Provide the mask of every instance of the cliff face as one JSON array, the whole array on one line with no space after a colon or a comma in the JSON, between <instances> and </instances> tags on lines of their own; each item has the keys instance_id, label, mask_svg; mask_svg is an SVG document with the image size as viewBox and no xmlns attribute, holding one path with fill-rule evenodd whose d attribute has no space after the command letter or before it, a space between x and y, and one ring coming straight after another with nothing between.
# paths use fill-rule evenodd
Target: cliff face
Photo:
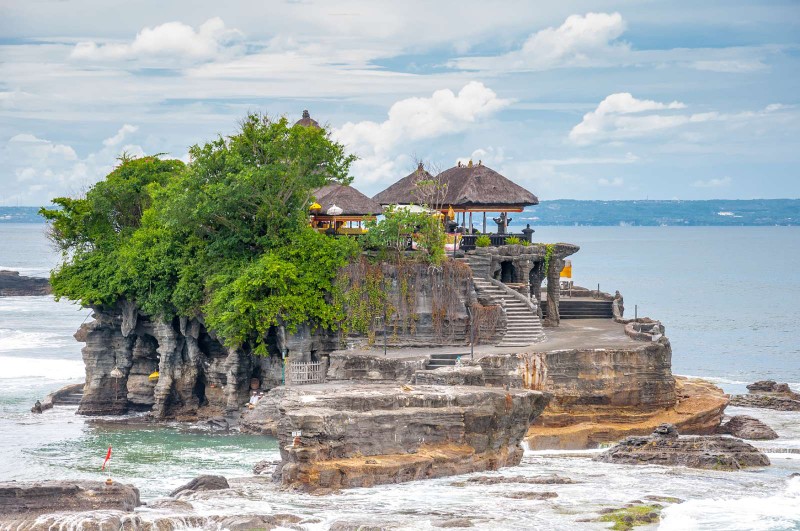
<instances>
[{"instance_id":1,"label":"cliff face","mask_svg":"<svg viewBox=\"0 0 800 531\"><path fill-rule=\"evenodd\" d=\"M288 389L279 401L278 435L283 463L275 475L284 485L304 490L335 489L422 479L494 469L518 464L522 456L521 440L531 422L544 408L549 398L545 393L523 390L508 391L480 387L424 385L404 388L398 385L362 384L357 386L329 385ZM299 431L299 438L292 434Z\"/></svg>"},{"instance_id":2,"label":"cliff face","mask_svg":"<svg viewBox=\"0 0 800 531\"><path fill-rule=\"evenodd\" d=\"M170 322L155 321L139 314L134 304L122 302L118 307L107 311L95 309L92 321L81 326L75 337L86 344L82 351L86 372L84 394L78 413L88 415L121 414L129 410L152 410L156 416L196 414L201 407L208 407L209 414L235 410L247 401L251 380L256 379L259 386L267 389L281 384L281 360L279 356L258 357L243 349L228 349L209 333L199 319L176 318ZM294 359L309 359L314 352L332 348L331 338L303 327L298 333L272 339L271 350L286 349ZM149 376L158 371L157 379Z\"/></svg>"}]
</instances>

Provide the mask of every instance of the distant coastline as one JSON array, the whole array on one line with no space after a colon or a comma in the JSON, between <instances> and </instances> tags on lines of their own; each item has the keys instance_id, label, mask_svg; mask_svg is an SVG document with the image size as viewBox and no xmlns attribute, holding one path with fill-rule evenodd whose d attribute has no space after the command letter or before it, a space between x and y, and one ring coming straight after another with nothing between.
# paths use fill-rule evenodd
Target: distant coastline
<instances>
[{"instance_id":1,"label":"distant coastline","mask_svg":"<svg viewBox=\"0 0 800 531\"><path fill-rule=\"evenodd\" d=\"M524 212L510 216L514 219L510 227L519 227L527 224L545 226L800 226L800 199L706 200L578 200L563 199L542 201L539 205L527 208ZM0 223L45 223L38 213L39 207L16 207L0 206Z\"/></svg>"}]
</instances>

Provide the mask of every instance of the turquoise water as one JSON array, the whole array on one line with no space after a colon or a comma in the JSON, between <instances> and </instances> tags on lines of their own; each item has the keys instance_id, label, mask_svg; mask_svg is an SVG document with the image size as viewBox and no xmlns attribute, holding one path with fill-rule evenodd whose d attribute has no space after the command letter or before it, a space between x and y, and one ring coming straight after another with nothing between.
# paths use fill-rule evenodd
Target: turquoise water
<instances>
[{"instance_id":1,"label":"turquoise water","mask_svg":"<svg viewBox=\"0 0 800 531\"><path fill-rule=\"evenodd\" d=\"M711 378L731 392L754 380L769 377L800 387L800 349L796 321L800 302L800 227L537 227L537 241L577 243L583 249L572 258L575 283L624 293L628 315L638 304L639 313L663 320L672 343L674 373ZM306 529L327 529L330 522L340 518L397 522L402 529L434 529L433 523L444 516L471 516L481 529L604 529L604 524L578 522L606 507L627 503L648 494L678 497L689 501L669 508L661 527L669 530L704 529L800 529L800 478L788 479L789 474L800 471L800 460L794 454L770 453L773 466L762 470L726 473L655 467L632 467L593 463L590 451L563 458L544 452L527 452L522 465L501 474L533 476L554 473L576 479L576 484L541 487L558 492L558 498L546 501L507 499L508 492L529 489L526 485L461 486L452 478L350 491L331 498L281 492L266 484L239 485L233 495L192 500L196 507L209 514L276 511L320 519ZM231 478L248 476L255 461L278 458L274 440L266 437L191 431L179 426L112 426L76 416L72 407L58 407L40 416L28 412L34 400L67 383L82 381L80 346L71 336L89 313L65 301L56 303L51 297L0 297L0 452L0 479L103 478L99 470L109 444L114 448L111 475L139 486L145 499L163 495L200 473L219 473ZM43 225L0 224L0 265L43 277L58 259L43 237ZM778 431L782 438L759 446L770 448L800 448L800 414L749 410L732 411L761 417Z\"/></svg>"}]
</instances>

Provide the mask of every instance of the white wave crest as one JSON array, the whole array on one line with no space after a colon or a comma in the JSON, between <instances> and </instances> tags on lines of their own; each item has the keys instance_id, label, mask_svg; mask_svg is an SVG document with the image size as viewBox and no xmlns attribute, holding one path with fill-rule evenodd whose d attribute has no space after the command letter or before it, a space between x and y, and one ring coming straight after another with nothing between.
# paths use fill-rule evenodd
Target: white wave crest
<instances>
[{"instance_id":1,"label":"white wave crest","mask_svg":"<svg viewBox=\"0 0 800 531\"><path fill-rule=\"evenodd\" d=\"M686 531L704 529L735 531L797 529L800 525L800 476L788 479L786 488L783 492L767 497L753 496L727 499L709 498L689 501L666 508L662 514L663 519L659 529L669 531Z\"/></svg>"},{"instance_id":2,"label":"white wave crest","mask_svg":"<svg viewBox=\"0 0 800 531\"><path fill-rule=\"evenodd\" d=\"M33 349L39 349L45 347L61 347L74 342L70 339L58 334L41 332L30 332L21 330L5 329L0 329L0 352L9 352Z\"/></svg>"},{"instance_id":3,"label":"white wave crest","mask_svg":"<svg viewBox=\"0 0 800 531\"><path fill-rule=\"evenodd\" d=\"M2 370L0 374L0 380L23 378L41 378L55 380L69 380L83 378L85 374L84 364L81 360L28 358L5 356L0 356L0 366Z\"/></svg>"}]
</instances>

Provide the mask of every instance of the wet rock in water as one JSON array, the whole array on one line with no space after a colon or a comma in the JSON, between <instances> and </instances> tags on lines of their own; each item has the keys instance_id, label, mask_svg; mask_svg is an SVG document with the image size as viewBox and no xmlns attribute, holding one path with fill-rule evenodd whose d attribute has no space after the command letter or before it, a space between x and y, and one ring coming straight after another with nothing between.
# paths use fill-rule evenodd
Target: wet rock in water
<instances>
[{"instance_id":1,"label":"wet rock in water","mask_svg":"<svg viewBox=\"0 0 800 531\"><path fill-rule=\"evenodd\" d=\"M225 477L217 475L201 475L170 493L171 498L179 495L179 494L198 491L203 491L227 489L230 487Z\"/></svg>"},{"instance_id":2,"label":"wet rock in water","mask_svg":"<svg viewBox=\"0 0 800 531\"><path fill-rule=\"evenodd\" d=\"M504 484L508 483L517 484L571 484L575 482L572 479L556 475L550 475L546 476L529 477L521 476L479 476L468 478L465 482L471 483L491 485L496 484Z\"/></svg>"},{"instance_id":3,"label":"wet rock in water","mask_svg":"<svg viewBox=\"0 0 800 531\"><path fill-rule=\"evenodd\" d=\"M678 436L670 429L659 426L660 430L647 437L629 437L605 452L595 457L595 461L624 464L649 464L719 470L737 470L747 467L769 466L770 462L767 456L751 445L739 439L721 436Z\"/></svg>"},{"instance_id":4,"label":"wet rock in water","mask_svg":"<svg viewBox=\"0 0 800 531\"><path fill-rule=\"evenodd\" d=\"M161 509L173 511L192 511L194 508L190 502L184 500L180 500L165 498L146 503L146 506L151 509Z\"/></svg>"},{"instance_id":5,"label":"wet rock in water","mask_svg":"<svg viewBox=\"0 0 800 531\"><path fill-rule=\"evenodd\" d=\"M139 490L133 486L115 482L110 485L100 481L56 481L22 482L0 482L0 523L12 517L17 518L22 515L26 518L48 513L68 511L85 511L107 509L130 511L141 505Z\"/></svg>"},{"instance_id":6,"label":"wet rock in water","mask_svg":"<svg viewBox=\"0 0 800 531\"><path fill-rule=\"evenodd\" d=\"M330 524L329 531L389 531L396 528L396 526L392 524L369 522L348 521L338 520Z\"/></svg>"},{"instance_id":7,"label":"wet rock in water","mask_svg":"<svg viewBox=\"0 0 800 531\"><path fill-rule=\"evenodd\" d=\"M210 517L207 523L212 524L216 527L230 531L240 531L265 530L279 528L293 528L292 524L295 524L302 521L301 517L295 515L285 514L278 514L274 515L246 515L236 516Z\"/></svg>"},{"instance_id":8,"label":"wet rock in water","mask_svg":"<svg viewBox=\"0 0 800 531\"><path fill-rule=\"evenodd\" d=\"M625 531L637 526L649 525L660 521L660 513L662 506L657 504L649 505L638 505L632 504L626 507L601 511L602 516L597 520L601 522L609 522L614 524L612 529L620 531Z\"/></svg>"},{"instance_id":9,"label":"wet rock in water","mask_svg":"<svg viewBox=\"0 0 800 531\"><path fill-rule=\"evenodd\" d=\"M263 460L256 463L253 468L253 475L271 475L275 470L280 463L280 460Z\"/></svg>"},{"instance_id":10,"label":"wet rock in water","mask_svg":"<svg viewBox=\"0 0 800 531\"><path fill-rule=\"evenodd\" d=\"M50 294L51 290L48 279L43 278L38 278L22 276L17 271L5 270L0 270L0 296L41 296Z\"/></svg>"},{"instance_id":11,"label":"wet rock in water","mask_svg":"<svg viewBox=\"0 0 800 531\"><path fill-rule=\"evenodd\" d=\"M761 421L753 417L746 415L737 415L732 417L718 428L717 432L721 434L729 434L743 439L756 440L772 440L778 438L778 434L770 427Z\"/></svg>"},{"instance_id":12,"label":"wet rock in water","mask_svg":"<svg viewBox=\"0 0 800 531\"><path fill-rule=\"evenodd\" d=\"M747 407L771 409L783 411L800 411L800 394L792 391L787 383L778 383L773 380L766 380L756 382L747 386L749 393L741 395L732 395L730 405L742 407Z\"/></svg>"},{"instance_id":13,"label":"wet rock in water","mask_svg":"<svg viewBox=\"0 0 800 531\"><path fill-rule=\"evenodd\" d=\"M457 519L441 520L432 524L434 527L443 528L470 528L475 526L470 519L466 518L455 518Z\"/></svg>"},{"instance_id":14,"label":"wet rock in water","mask_svg":"<svg viewBox=\"0 0 800 531\"><path fill-rule=\"evenodd\" d=\"M553 498L558 497L558 494L554 492L513 492L511 493L507 493L503 495L504 497L514 499L540 500L544 500Z\"/></svg>"}]
</instances>

